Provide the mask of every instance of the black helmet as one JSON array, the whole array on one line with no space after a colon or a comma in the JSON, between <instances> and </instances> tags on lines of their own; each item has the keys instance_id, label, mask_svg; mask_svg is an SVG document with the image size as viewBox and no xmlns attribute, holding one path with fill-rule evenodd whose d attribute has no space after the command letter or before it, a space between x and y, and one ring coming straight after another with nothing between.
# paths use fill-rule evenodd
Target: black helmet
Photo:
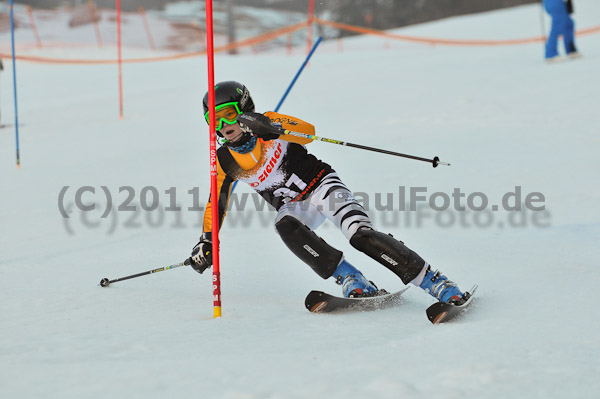
<instances>
[{"instance_id":1,"label":"black helmet","mask_svg":"<svg viewBox=\"0 0 600 399\"><path fill-rule=\"evenodd\" d=\"M255 108L254 103L247 88L241 83L233 81L219 82L215 87L215 107L228 103L236 103L239 112L254 112ZM232 147L228 141L224 139L221 133L217 131L218 140L219 144L228 146L238 152L245 151L251 148L252 140L256 141L256 139L251 133L244 131L243 136L241 140L236 141L236 146ZM206 115L209 109L208 104L208 92L204 95L203 104L204 113L208 124L208 118Z\"/></svg>"},{"instance_id":2,"label":"black helmet","mask_svg":"<svg viewBox=\"0 0 600 399\"><path fill-rule=\"evenodd\" d=\"M254 112L254 103L248 89L241 83L233 81L219 82L215 87L215 107L222 104L230 102L237 102L241 112ZM208 110L208 91L203 98L204 115Z\"/></svg>"}]
</instances>

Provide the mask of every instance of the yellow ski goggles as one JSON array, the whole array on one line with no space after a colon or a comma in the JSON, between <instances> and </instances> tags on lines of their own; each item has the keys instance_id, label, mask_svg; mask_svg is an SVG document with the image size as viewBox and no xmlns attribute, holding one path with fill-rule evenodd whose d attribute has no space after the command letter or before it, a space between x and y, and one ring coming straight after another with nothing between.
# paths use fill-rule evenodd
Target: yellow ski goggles
<instances>
[{"instance_id":1,"label":"yellow ski goggles","mask_svg":"<svg viewBox=\"0 0 600 399\"><path fill-rule=\"evenodd\" d=\"M238 115L242 114L242 112L239 108L237 102L228 102L215 107L215 111L216 131L221 130L224 123L231 124L229 125L236 123L236 119ZM209 110L205 114L206 121L210 124L209 119Z\"/></svg>"}]
</instances>

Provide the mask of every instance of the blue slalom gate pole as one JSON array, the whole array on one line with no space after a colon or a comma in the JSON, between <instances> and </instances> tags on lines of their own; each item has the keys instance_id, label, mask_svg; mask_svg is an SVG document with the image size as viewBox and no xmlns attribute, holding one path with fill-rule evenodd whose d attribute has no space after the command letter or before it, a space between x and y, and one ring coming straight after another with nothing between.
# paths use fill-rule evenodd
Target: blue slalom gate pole
<instances>
[{"instance_id":1,"label":"blue slalom gate pole","mask_svg":"<svg viewBox=\"0 0 600 399\"><path fill-rule=\"evenodd\" d=\"M15 124L16 146L16 156L17 168L21 167L20 166L20 158L19 135L18 113L17 98L16 70L15 49L14 21L13 4L14 0L10 0L10 9L11 31L12 60L13 72L14 103L15 107Z\"/></svg>"},{"instance_id":2,"label":"blue slalom gate pole","mask_svg":"<svg viewBox=\"0 0 600 399\"><path fill-rule=\"evenodd\" d=\"M305 67L309 61L312 55L322 40L322 36L319 36L305 60L296 74L293 79L291 83L288 87L283 96L276 107L274 111L277 112L286 98L295 83ZM234 191L238 181L236 180L233 184L231 191L232 192Z\"/></svg>"},{"instance_id":3,"label":"blue slalom gate pole","mask_svg":"<svg viewBox=\"0 0 600 399\"><path fill-rule=\"evenodd\" d=\"M322 36L319 36L305 60L296 74L276 107L274 111L278 112L279 109L299 77L305 67L308 63L312 55L322 40Z\"/></svg>"}]
</instances>

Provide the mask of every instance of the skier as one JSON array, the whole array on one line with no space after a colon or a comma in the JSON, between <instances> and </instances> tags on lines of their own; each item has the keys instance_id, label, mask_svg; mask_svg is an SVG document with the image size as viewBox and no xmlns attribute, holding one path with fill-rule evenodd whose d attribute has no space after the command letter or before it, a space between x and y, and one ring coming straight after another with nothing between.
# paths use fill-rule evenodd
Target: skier
<instances>
[{"instance_id":1,"label":"skier","mask_svg":"<svg viewBox=\"0 0 600 399\"><path fill-rule=\"evenodd\" d=\"M581 56L575 47L574 38L574 23L569 14L573 13L573 8L571 0L543 0L545 10L552 16L552 22L551 29L546 43L545 56L546 62L551 63L562 60L558 53L558 40L560 35L563 36L565 51L569 58L577 58Z\"/></svg>"},{"instance_id":2,"label":"skier","mask_svg":"<svg viewBox=\"0 0 600 399\"><path fill-rule=\"evenodd\" d=\"M386 290L380 290L346 259L343 253L328 244L313 231L327 218L338 226L353 247L366 254L392 271L406 284L411 283L422 288L440 301L460 305L468 298L455 284L439 272L433 270L419 255L391 236L375 230L366 212L330 165L309 154L304 146L310 139L277 134L279 128L314 135L314 127L299 119L273 112L255 113L254 103L247 88L238 82L228 81L218 83L215 88L216 129L220 146L217 152L217 175L219 199L210 198L205 210L203 233L198 244L192 249L191 266L201 274L212 265L212 242L211 237L212 221L211 208L217 202L220 226L223 221L232 185L235 180L247 183L278 211L275 221L276 230L287 247L324 279L332 277L342 288L344 297L358 298L387 294ZM208 122L208 92L203 101L205 116Z\"/></svg>"}]
</instances>

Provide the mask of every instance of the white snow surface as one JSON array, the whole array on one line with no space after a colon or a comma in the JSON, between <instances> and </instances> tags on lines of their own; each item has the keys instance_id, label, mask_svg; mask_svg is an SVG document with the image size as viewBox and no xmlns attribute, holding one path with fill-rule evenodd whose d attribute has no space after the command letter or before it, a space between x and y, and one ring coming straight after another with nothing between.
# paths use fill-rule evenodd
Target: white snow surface
<instances>
[{"instance_id":1,"label":"white snow surface","mask_svg":"<svg viewBox=\"0 0 600 399\"><path fill-rule=\"evenodd\" d=\"M395 235L466 290L478 283L477 299L465 318L435 327L426 319L425 310L435 300L413 285L400 306L381 311L335 315L313 315L304 308L304 296L314 288L340 295L341 289L330 280L322 280L288 250L271 227L275 212L230 212L221 232L223 318L213 319L211 272L200 275L187 266L102 287L97 285L104 276L112 279L180 262L188 256L201 231L201 213L187 210L194 203L188 191L196 186L200 205L209 195L208 129L200 109L207 86L205 58L124 65L124 120L118 119L117 66L72 66L17 62L21 156L22 168L15 168L14 108L12 104L12 63L5 59L1 82L2 127L0 131L0 398L353 398L600 398L600 342L598 338L598 241L600 237L598 158L599 145L600 34L577 38L583 58L552 65L544 64L542 44L489 47L424 46L364 37L344 40L342 53L336 42L322 44L280 110L316 124L318 135L431 158L436 155L453 166L433 169L429 164L315 141L308 149L331 164L352 190L369 194L371 215L377 228ZM236 79L248 85L260 112L274 108L304 58L301 50L290 56L279 52L216 57L216 81ZM427 193L486 193L490 207L518 185L523 193L542 192L546 211L509 212L432 212L418 226L414 213L398 211L398 187L427 187ZM539 35L540 11L535 5L417 25L396 32L434 37L509 38ZM317 231L379 286L392 291L404 286L394 274L350 246L334 226L327 224ZM600 4L594 0L578 0L575 18L578 28L594 27L600 20ZM157 187L160 210L142 211L139 198L145 186ZM74 205L75 191L87 185L96 189L83 195L84 204L97 203L97 210L83 213ZM394 211L377 211L373 203L376 193L394 193ZM131 186L137 212L115 211L127 198L120 186ZM163 211L171 202L165 191L174 186L181 212ZM70 219L59 213L59 192L68 185L64 200ZM102 220L107 201L102 186L111 192L114 209ZM94 49L71 49L87 59ZM156 54L130 50L124 57ZM235 189L238 195L252 191L241 184Z\"/></svg>"}]
</instances>

